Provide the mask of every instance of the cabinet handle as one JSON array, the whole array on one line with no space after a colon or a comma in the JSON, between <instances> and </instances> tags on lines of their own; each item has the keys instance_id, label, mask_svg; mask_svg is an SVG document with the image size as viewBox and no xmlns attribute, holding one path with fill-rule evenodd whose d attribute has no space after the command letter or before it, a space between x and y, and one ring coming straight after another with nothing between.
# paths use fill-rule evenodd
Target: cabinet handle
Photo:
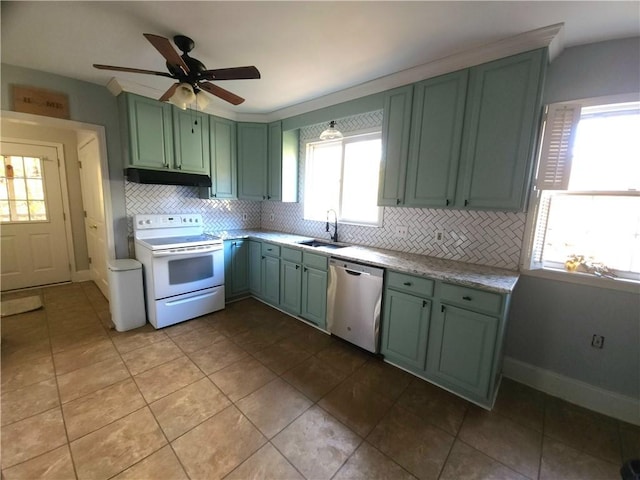
<instances>
[{"instance_id":1,"label":"cabinet handle","mask_svg":"<svg viewBox=\"0 0 640 480\"><path fill-rule=\"evenodd\" d=\"M295 265L295 268L298 269L300 268L300 265Z\"/></svg>"},{"instance_id":2,"label":"cabinet handle","mask_svg":"<svg viewBox=\"0 0 640 480\"><path fill-rule=\"evenodd\" d=\"M401 201L398 197L398 199L396 199L396 203L398 206L401 202Z\"/></svg>"},{"instance_id":3,"label":"cabinet handle","mask_svg":"<svg viewBox=\"0 0 640 480\"><path fill-rule=\"evenodd\" d=\"M265 256L261 256L262 259L265 259Z\"/></svg>"},{"instance_id":4,"label":"cabinet handle","mask_svg":"<svg viewBox=\"0 0 640 480\"><path fill-rule=\"evenodd\" d=\"M411 286L412 284L412 282L404 282L403 285L407 286Z\"/></svg>"},{"instance_id":5,"label":"cabinet handle","mask_svg":"<svg viewBox=\"0 0 640 480\"><path fill-rule=\"evenodd\" d=\"M163 163L163 168L167 168L168 170L169 166L167 163L166 163Z\"/></svg>"},{"instance_id":6,"label":"cabinet handle","mask_svg":"<svg viewBox=\"0 0 640 480\"><path fill-rule=\"evenodd\" d=\"M450 202L450 200L448 199L446 199L446 206L449 206Z\"/></svg>"},{"instance_id":7,"label":"cabinet handle","mask_svg":"<svg viewBox=\"0 0 640 480\"><path fill-rule=\"evenodd\" d=\"M445 310L445 306L443 305L441 305L441 312L443 312L444 314Z\"/></svg>"},{"instance_id":8,"label":"cabinet handle","mask_svg":"<svg viewBox=\"0 0 640 480\"><path fill-rule=\"evenodd\" d=\"M466 301L470 301L473 299L469 296L463 296L462 299Z\"/></svg>"},{"instance_id":9,"label":"cabinet handle","mask_svg":"<svg viewBox=\"0 0 640 480\"><path fill-rule=\"evenodd\" d=\"M423 304L422 305L424 309L427 305L427 301L425 300L423 300Z\"/></svg>"},{"instance_id":10,"label":"cabinet handle","mask_svg":"<svg viewBox=\"0 0 640 480\"><path fill-rule=\"evenodd\" d=\"M464 206L468 206L469 202L466 198L464 201Z\"/></svg>"},{"instance_id":11,"label":"cabinet handle","mask_svg":"<svg viewBox=\"0 0 640 480\"><path fill-rule=\"evenodd\" d=\"M217 194L215 193L213 193L212 196L212 197L216 198L214 197L217 197Z\"/></svg>"},{"instance_id":12,"label":"cabinet handle","mask_svg":"<svg viewBox=\"0 0 640 480\"><path fill-rule=\"evenodd\" d=\"M271 196L269 195L267 195L267 199L271 199Z\"/></svg>"},{"instance_id":13,"label":"cabinet handle","mask_svg":"<svg viewBox=\"0 0 640 480\"><path fill-rule=\"evenodd\" d=\"M306 266L305 268L304 266L303 271L306 272L307 270Z\"/></svg>"},{"instance_id":14,"label":"cabinet handle","mask_svg":"<svg viewBox=\"0 0 640 480\"><path fill-rule=\"evenodd\" d=\"M177 165L176 168L180 170L182 169L182 166L181 165Z\"/></svg>"},{"instance_id":15,"label":"cabinet handle","mask_svg":"<svg viewBox=\"0 0 640 480\"><path fill-rule=\"evenodd\" d=\"M265 195L262 196L263 200L266 200L267 199Z\"/></svg>"},{"instance_id":16,"label":"cabinet handle","mask_svg":"<svg viewBox=\"0 0 640 480\"><path fill-rule=\"evenodd\" d=\"M232 247L236 247L237 246L236 242L232 242L232 245L231 243Z\"/></svg>"}]
</instances>

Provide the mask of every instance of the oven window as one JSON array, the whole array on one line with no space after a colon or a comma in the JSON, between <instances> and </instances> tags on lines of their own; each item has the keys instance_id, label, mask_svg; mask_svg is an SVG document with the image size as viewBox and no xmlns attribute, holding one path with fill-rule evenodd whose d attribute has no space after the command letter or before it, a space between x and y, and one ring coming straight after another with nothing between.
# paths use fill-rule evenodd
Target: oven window
<instances>
[{"instance_id":1,"label":"oven window","mask_svg":"<svg viewBox=\"0 0 640 480\"><path fill-rule=\"evenodd\" d=\"M169 284L172 285L184 284L199 281L213 277L213 259L212 255L207 255L203 256L183 259L170 260L168 263L169 279Z\"/></svg>"}]
</instances>

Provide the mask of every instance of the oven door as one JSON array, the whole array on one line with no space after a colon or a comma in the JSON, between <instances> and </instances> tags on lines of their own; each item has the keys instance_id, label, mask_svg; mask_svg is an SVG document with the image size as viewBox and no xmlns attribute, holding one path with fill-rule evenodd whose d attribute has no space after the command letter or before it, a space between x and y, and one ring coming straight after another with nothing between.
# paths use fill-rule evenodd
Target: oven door
<instances>
[{"instance_id":1,"label":"oven door","mask_svg":"<svg viewBox=\"0 0 640 480\"><path fill-rule=\"evenodd\" d=\"M160 250L155 250L152 257L153 267L153 279L155 295L155 299L160 299L217 286L224 285L224 257L222 244L203 247L198 247L197 251L189 250L185 247L166 251Z\"/></svg>"}]
</instances>

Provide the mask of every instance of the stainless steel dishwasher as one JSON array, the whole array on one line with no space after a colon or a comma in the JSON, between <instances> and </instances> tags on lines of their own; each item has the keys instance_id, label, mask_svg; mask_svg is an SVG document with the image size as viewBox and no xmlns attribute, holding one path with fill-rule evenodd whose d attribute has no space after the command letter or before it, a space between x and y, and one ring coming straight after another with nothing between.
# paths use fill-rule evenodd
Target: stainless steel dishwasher
<instances>
[{"instance_id":1,"label":"stainless steel dishwasher","mask_svg":"<svg viewBox=\"0 0 640 480\"><path fill-rule=\"evenodd\" d=\"M327 299L327 327L331 333L375 354L379 351L379 330L381 310L383 278L383 269L346 261L330 257L329 266L329 277Z\"/></svg>"}]
</instances>

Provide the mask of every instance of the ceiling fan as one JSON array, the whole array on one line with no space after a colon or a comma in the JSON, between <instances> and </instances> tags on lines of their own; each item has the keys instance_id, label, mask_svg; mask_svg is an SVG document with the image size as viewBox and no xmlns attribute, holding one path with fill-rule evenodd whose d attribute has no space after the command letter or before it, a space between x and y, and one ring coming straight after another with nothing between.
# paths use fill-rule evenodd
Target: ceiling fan
<instances>
[{"instance_id":1,"label":"ceiling fan","mask_svg":"<svg viewBox=\"0 0 640 480\"><path fill-rule=\"evenodd\" d=\"M190 38L182 35L173 36L174 43L182 53L182 56L175 50L168 39L157 35L145 33L145 37L160 53L166 60L168 73L142 69L96 64L92 65L98 69L147 74L167 77L177 80L158 100L167 101L178 96L185 109L187 103L193 103L201 89L234 105L240 105L245 99L233 93L208 81L244 79L261 79L260 73L255 66L248 66L208 70L200 61L188 55L195 45L194 41Z\"/></svg>"}]
</instances>

